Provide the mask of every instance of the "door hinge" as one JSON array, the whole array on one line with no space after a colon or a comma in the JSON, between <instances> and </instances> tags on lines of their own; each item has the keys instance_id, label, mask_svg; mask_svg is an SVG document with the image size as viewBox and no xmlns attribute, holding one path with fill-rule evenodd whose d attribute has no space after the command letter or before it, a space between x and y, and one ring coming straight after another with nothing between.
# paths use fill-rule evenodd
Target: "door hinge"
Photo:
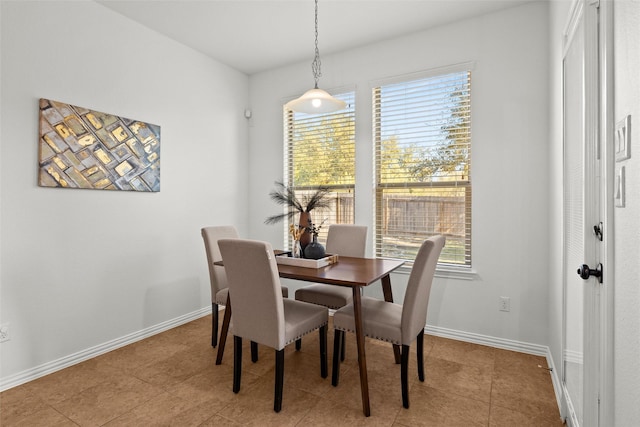
<instances>
[{"instance_id":1,"label":"door hinge","mask_svg":"<svg viewBox=\"0 0 640 427\"><path fill-rule=\"evenodd\" d=\"M599 8L600 6L600 0L590 0L589 4L594 7Z\"/></svg>"},{"instance_id":2,"label":"door hinge","mask_svg":"<svg viewBox=\"0 0 640 427\"><path fill-rule=\"evenodd\" d=\"M599 224L594 226L593 228L596 236L600 241L603 241L603 224L601 221Z\"/></svg>"}]
</instances>

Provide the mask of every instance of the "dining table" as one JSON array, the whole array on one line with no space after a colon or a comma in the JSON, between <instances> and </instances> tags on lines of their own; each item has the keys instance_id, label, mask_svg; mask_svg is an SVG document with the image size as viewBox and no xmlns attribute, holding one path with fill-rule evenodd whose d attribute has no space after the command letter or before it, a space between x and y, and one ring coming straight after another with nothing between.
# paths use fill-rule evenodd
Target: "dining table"
<instances>
[{"instance_id":1,"label":"dining table","mask_svg":"<svg viewBox=\"0 0 640 427\"><path fill-rule=\"evenodd\" d=\"M348 287L352 287L357 350L363 412L365 416L370 416L370 408L365 346L365 338L362 315L361 289L380 281L385 301L393 302L390 273L402 266L405 261L392 259L349 257L338 256L337 262L319 268L307 267L278 263L278 271L281 278ZM221 364L231 313L231 305L228 297L222 328L216 364ZM398 345L393 345L395 363L400 363L400 349ZM276 256L284 254L280 251L276 251Z\"/></svg>"}]
</instances>

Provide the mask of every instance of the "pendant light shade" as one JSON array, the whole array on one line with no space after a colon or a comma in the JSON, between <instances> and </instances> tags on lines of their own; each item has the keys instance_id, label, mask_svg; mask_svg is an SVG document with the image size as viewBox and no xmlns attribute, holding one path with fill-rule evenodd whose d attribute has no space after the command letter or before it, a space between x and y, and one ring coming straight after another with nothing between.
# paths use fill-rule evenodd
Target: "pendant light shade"
<instances>
[{"instance_id":1,"label":"pendant light shade","mask_svg":"<svg viewBox=\"0 0 640 427\"><path fill-rule=\"evenodd\" d=\"M319 113L327 113L337 111L346 108L346 102L335 98L322 89L315 88L307 91L302 96L287 103L286 108L299 112L310 114Z\"/></svg>"},{"instance_id":2,"label":"pendant light shade","mask_svg":"<svg viewBox=\"0 0 640 427\"><path fill-rule=\"evenodd\" d=\"M321 64L318 46L318 0L315 0L315 56L312 65L312 70L315 82L315 87L305 92L302 96L287 103L285 107L294 111L310 114L327 113L337 111L346 108L346 103L333 97L327 92L318 88L318 81L321 74Z\"/></svg>"}]
</instances>

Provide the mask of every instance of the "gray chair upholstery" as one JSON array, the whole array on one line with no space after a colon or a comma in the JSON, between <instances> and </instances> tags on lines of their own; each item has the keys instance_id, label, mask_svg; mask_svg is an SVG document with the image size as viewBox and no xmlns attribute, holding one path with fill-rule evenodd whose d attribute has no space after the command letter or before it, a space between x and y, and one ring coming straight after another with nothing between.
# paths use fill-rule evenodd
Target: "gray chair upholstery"
<instances>
[{"instance_id":1,"label":"gray chair upholstery","mask_svg":"<svg viewBox=\"0 0 640 427\"><path fill-rule=\"evenodd\" d=\"M367 226L347 224L334 224L329 227L326 246L326 252L330 254L336 254L340 256L355 257L364 257L366 249L367 230ZM333 309L338 309L352 302L352 288L327 285L323 284L312 284L296 290L295 295L296 300L307 302L324 306ZM341 360L345 359L345 346L342 345ZM301 341L296 341L296 348L298 351L301 347Z\"/></svg>"},{"instance_id":2,"label":"gray chair upholstery","mask_svg":"<svg viewBox=\"0 0 640 427\"><path fill-rule=\"evenodd\" d=\"M277 266L273 250L269 243L252 240L234 239L224 239L218 241L228 279L229 295L233 313L234 357L234 369L233 392L238 393L240 389L242 356L242 338L274 348L276 352L274 411L279 412L282 405L282 397L284 373L284 346L319 328L321 369L321 377L327 378L327 356L326 352L328 309L321 306L283 298Z\"/></svg>"},{"instance_id":3,"label":"gray chair upholstery","mask_svg":"<svg viewBox=\"0 0 640 427\"><path fill-rule=\"evenodd\" d=\"M222 261L222 259L218 245L218 240L225 238L239 238L238 232L234 226L213 226L200 229L203 238L206 251L209 271L211 292L212 314L212 337L211 346L216 347L218 343L218 328L219 316L218 311L219 305L226 305L228 291L226 274L223 266L213 264L216 262Z\"/></svg>"},{"instance_id":4,"label":"gray chair upholstery","mask_svg":"<svg viewBox=\"0 0 640 427\"><path fill-rule=\"evenodd\" d=\"M366 248L367 226L340 224L330 225L327 237L326 250L327 254L338 254L339 256L356 257L364 257ZM320 284L312 284L296 290L295 295L296 300L303 301L325 306L332 309L337 309L346 305L352 301L352 289L349 287L343 287Z\"/></svg>"},{"instance_id":5,"label":"gray chair upholstery","mask_svg":"<svg viewBox=\"0 0 640 427\"><path fill-rule=\"evenodd\" d=\"M432 282L438 260L446 239L442 236L434 236L424 241L419 250L413 265L406 289L404 300L402 305L362 296L362 310L363 328L365 336L389 342L393 344L402 346L401 357L401 381L403 404L405 408L409 408L408 387L408 381L407 377L410 343L417 338L417 356L419 380L424 382L423 340L428 304ZM340 360L338 356L345 331L356 333L352 303L334 312L334 326L335 330L332 384L337 387L339 379Z\"/></svg>"}]
</instances>

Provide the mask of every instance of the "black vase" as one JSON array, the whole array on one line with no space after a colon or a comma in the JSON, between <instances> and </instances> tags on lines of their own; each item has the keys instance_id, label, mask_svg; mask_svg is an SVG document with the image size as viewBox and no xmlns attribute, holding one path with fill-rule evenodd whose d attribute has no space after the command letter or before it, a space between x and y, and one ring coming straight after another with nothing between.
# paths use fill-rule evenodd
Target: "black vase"
<instances>
[{"instance_id":1,"label":"black vase","mask_svg":"<svg viewBox=\"0 0 640 427\"><path fill-rule=\"evenodd\" d=\"M325 249L323 245L317 242L317 235L313 235L313 241L307 245L303 250L304 257L308 259L322 259L325 255Z\"/></svg>"}]
</instances>

